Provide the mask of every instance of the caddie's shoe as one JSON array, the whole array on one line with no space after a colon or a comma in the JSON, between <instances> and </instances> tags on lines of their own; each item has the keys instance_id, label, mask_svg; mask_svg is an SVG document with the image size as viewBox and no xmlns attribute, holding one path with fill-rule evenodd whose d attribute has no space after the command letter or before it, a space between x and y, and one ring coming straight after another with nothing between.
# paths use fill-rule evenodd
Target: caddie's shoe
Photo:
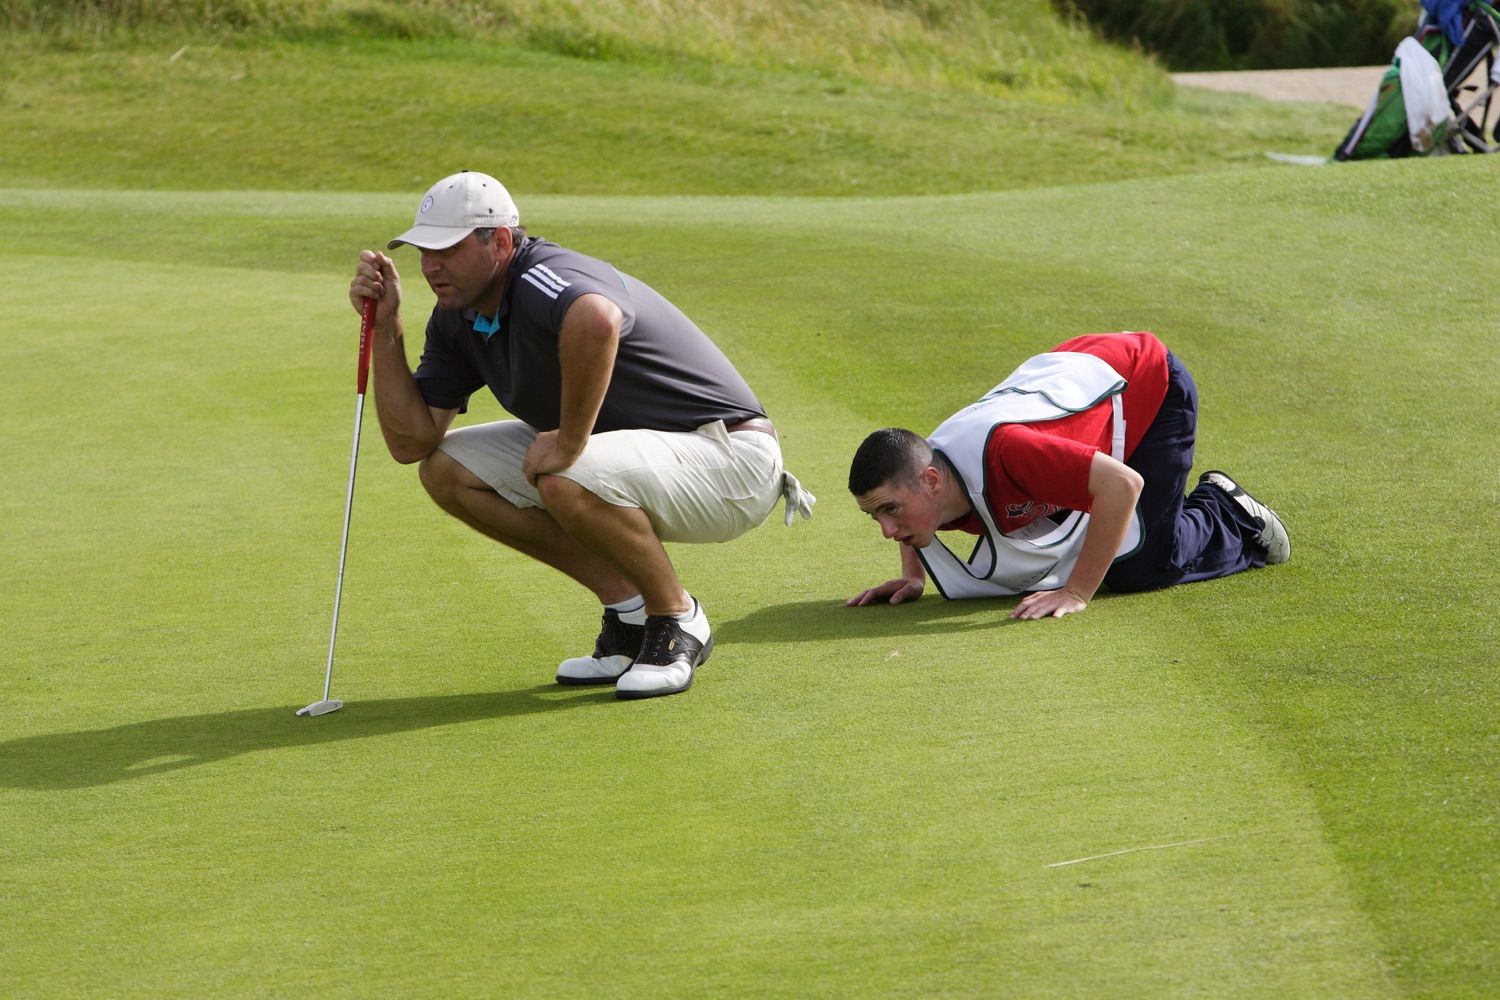
<instances>
[{"instance_id":1,"label":"caddie's shoe","mask_svg":"<svg viewBox=\"0 0 1500 1000\"><path fill-rule=\"evenodd\" d=\"M713 644L708 619L695 599L692 617L687 622L671 616L647 616L640 654L628 671L619 678L616 687L617 697L624 699L637 699L677 693L686 690L692 683L694 668L708 660Z\"/></svg>"},{"instance_id":2,"label":"caddie's shoe","mask_svg":"<svg viewBox=\"0 0 1500 1000\"><path fill-rule=\"evenodd\" d=\"M569 658L559 665L556 679L559 684L578 685L612 683L627 671L640 651L645 628L643 611L627 612L627 617L638 619L633 623L627 622L613 608L606 608L603 613L602 625L592 656Z\"/></svg>"},{"instance_id":3,"label":"caddie's shoe","mask_svg":"<svg viewBox=\"0 0 1500 1000\"><path fill-rule=\"evenodd\" d=\"M1206 472L1200 477L1199 484L1208 483L1222 490L1261 525L1261 531L1255 540L1267 550L1267 565L1287 562L1290 556L1291 546L1288 531L1278 515L1270 508L1254 498L1225 473L1216 470Z\"/></svg>"}]
</instances>

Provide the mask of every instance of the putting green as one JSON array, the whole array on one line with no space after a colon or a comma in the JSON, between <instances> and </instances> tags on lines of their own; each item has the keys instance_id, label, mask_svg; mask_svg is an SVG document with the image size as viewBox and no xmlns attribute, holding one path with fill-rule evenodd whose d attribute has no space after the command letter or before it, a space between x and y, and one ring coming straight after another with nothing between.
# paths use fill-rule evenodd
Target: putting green
<instances>
[{"instance_id":1,"label":"putting green","mask_svg":"<svg viewBox=\"0 0 1500 1000\"><path fill-rule=\"evenodd\" d=\"M0 343L13 378L4 514L8 731L0 736L0 838L10 942L0 968L21 995L369 995L704 995L1402 995L1439 976L1457 991L1482 980L1489 957L1428 945L1461 936L1492 917L1493 831L1493 598L1466 593L1443 609L1461 574L1493 575L1494 514L1457 462L1500 438L1486 395L1494 350L1479 267L1416 259L1406 279L1441 286L1454 318L1434 327L1428 305L1374 279L1389 246L1423 230L1407 171L1276 171L1000 195L884 201L522 198L529 224L651 281L703 322L745 371L783 430L788 464L821 499L813 522L767 525L731 545L672 550L717 627L717 652L685 696L635 704L550 683L556 661L591 640L597 610L585 596L444 518L385 453L367 412L333 691L348 707L318 720L292 714L320 691L347 470L357 319L342 296L353 252L400 229L410 198L0 191L6 305ZM1204 394L1201 460L1242 474L1288 517L1296 549L1288 566L1156 594L1104 598L1062 622L1008 623L1005 600L845 610L840 599L890 574L897 557L844 494L847 457L867 429L897 421L925 430L1028 354L1077 331L1153 327L1191 363ZM1429 503L1471 511L1463 566L1431 565L1410 544L1431 525L1383 515L1382 494L1411 477ZM1453 188L1493 181L1489 165L1431 164ZM411 318L430 303L406 257ZM1422 783L1444 790L1443 809L1420 813ZM1445 874L1432 859L1491 858ZM466 421L499 415L478 397Z\"/></svg>"}]
</instances>

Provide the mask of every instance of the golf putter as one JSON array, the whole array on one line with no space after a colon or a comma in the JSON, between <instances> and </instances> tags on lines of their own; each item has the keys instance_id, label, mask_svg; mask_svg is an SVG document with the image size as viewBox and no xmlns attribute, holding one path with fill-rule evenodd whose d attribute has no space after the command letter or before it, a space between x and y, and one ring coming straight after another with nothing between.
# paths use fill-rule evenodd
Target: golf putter
<instances>
[{"instance_id":1,"label":"golf putter","mask_svg":"<svg viewBox=\"0 0 1500 1000\"><path fill-rule=\"evenodd\" d=\"M360 336L356 408L347 495L327 661L322 699L314 702L297 711L297 716L317 716L331 713L343 707L343 700L329 698L351 515L363 410L373 341L373 330L377 301L368 297L363 303Z\"/></svg>"}]
</instances>

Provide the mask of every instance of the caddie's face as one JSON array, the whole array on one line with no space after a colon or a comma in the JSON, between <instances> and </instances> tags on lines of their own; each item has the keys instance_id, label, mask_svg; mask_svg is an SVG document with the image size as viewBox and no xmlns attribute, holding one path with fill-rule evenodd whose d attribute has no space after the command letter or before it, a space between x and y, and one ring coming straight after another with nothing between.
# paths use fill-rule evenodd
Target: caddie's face
<instances>
[{"instance_id":1,"label":"caddie's face","mask_svg":"<svg viewBox=\"0 0 1500 1000\"><path fill-rule=\"evenodd\" d=\"M915 548L921 548L931 543L935 532L943 522L939 497L940 476L930 466L916 481L898 485L889 482L855 498L859 507L876 521L885 537Z\"/></svg>"},{"instance_id":2,"label":"caddie's face","mask_svg":"<svg viewBox=\"0 0 1500 1000\"><path fill-rule=\"evenodd\" d=\"M487 314L497 310L503 289L501 283L505 264L509 258L508 233L497 232L489 244L480 243L475 234L471 233L455 245L442 250L421 249L421 272L435 294L439 308L454 310L476 308Z\"/></svg>"}]
</instances>

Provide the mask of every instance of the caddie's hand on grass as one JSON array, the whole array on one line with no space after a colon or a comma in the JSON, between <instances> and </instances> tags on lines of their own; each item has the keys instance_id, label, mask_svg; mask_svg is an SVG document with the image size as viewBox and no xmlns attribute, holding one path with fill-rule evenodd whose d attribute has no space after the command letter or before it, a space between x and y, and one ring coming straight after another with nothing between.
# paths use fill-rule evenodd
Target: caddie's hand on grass
<instances>
[{"instance_id":1,"label":"caddie's hand on grass","mask_svg":"<svg viewBox=\"0 0 1500 1000\"><path fill-rule=\"evenodd\" d=\"M880 601L886 601L891 604L897 604L922 597L925 587L925 578L897 578L866 590L845 602L845 606L864 606Z\"/></svg>"},{"instance_id":2,"label":"caddie's hand on grass","mask_svg":"<svg viewBox=\"0 0 1500 1000\"><path fill-rule=\"evenodd\" d=\"M1070 590L1064 588L1059 590L1037 592L1028 595L1020 601L1009 617L1013 619L1032 620L1048 617L1059 617L1084 610L1088 603Z\"/></svg>"},{"instance_id":3,"label":"caddie's hand on grass","mask_svg":"<svg viewBox=\"0 0 1500 1000\"><path fill-rule=\"evenodd\" d=\"M398 315L401 299L400 277L390 257L375 251L365 250L360 253L356 274L350 284L349 295L351 303L357 313L362 313L364 300L370 298L378 300L375 321L377 328L387 325Z\"/></svg>"}]
</instances>

